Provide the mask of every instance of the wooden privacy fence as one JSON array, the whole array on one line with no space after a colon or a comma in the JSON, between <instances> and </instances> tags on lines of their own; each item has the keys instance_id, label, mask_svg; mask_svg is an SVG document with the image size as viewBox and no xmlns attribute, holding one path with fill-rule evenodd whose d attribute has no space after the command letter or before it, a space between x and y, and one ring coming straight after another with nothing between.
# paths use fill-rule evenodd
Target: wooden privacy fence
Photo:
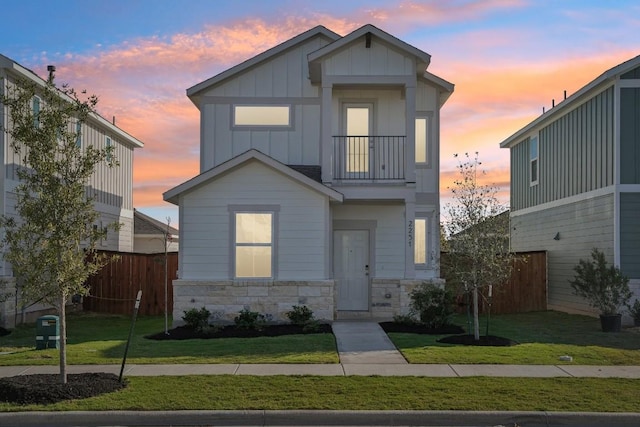
<instances>
[{"instance_id":1,"label":"wooden privacy fence","mask_svg":"<svg viewBox=\"0 0 640 427\"><path fill-rule=\"evenodd\" d=\"M90 290L89 296L83 298L83 309L89 311L116 314L130 314L133 310L134 303L138 290L142 290L142 296L139 314L144 315L159 315L164 313L165 295L165 270L164 265L165 253L155 254L123 253L103 251L108 255L118 255L117 259L110 262L86 282ZM176 277L178 266L178 252L167 253L167 276L168 313L172 313L173 305L173 297L172 282Z\"/></svg>"},{"instance_id":2,"label":"wooden privacy fence","mask_svg":"<svg viewBox=\"0 0 640 427\"><path fill-rule=\"evenodd\" d=\"M536 251L518 253L512 273L509 281L502 286L494 288L491 309L492 314L518 313L536 311L542 311L547 309L547 276L546 251ZM448 271L447 254L441 253L441 273L443 278L452 277L452 272ZM485 300L481 307L481 312L486 311L487 305ZM459 303L464 304L465 300L463 296L459 296ZM459 307L461 312L467 311L465 305Z\"/></svg>"}]
</instances>

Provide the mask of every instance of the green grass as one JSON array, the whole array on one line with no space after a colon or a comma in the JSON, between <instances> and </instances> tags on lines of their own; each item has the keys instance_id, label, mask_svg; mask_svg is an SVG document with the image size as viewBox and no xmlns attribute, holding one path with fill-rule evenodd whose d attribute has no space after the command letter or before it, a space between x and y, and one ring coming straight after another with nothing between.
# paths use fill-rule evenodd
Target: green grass
<instances>
[{"instance_id":1,"label":"green grass","mask_svg":"<svg viewBox=\"0 0 640 427\"><path fill-rule=\"evenodd\" d=\"M520 345L509 347L483 347L446 345L435 341L443 336L435 336L399 333L389 334L393 342L401 351L410 363L489 364L557 364L566 363L580 365L640 365L640 335L639 331L624 330L619 333L603 333L600 328L599 319L550 311L542 312L494 316L491 320L489 333L517 341ZM573 356L573 362L560 362L559 357L563 355ZM455 324L465 325L466 316L456 316ZM485 334L485 319L481 319L481 334Z\"/></svg>"},{"instance_id":2,"label":"green grass","mask_svg":"<svg viewBox=\"0 0 640 427\"><path fill-rule=\"evenodd\" d=\"M338 359L333 334L292 335L277 337L207 339L177 341L173 340L160 341L144 339L145 335L164 331L164 318L155 316L137 318L134 335L128 353L127 362L132 364L201 363L337 363ZM68 336L67 359L68 364L117 364L121 363L130 326L130 317L122 316L94 315L89 313L68 315ZM0 355L0 365L57 365L59 360L59 351L55 349L35 350L35 324L18 326L9 336L0 337L0 352L14 352L10 354Z\"/></svg>"},{"instance_id":3,"label":"green grass","mask_svg":"<svg viewBox=\"0 0 640 427\"><path fill-rule=\"evenodd\" d=\"M50 405L33 405L23 406L0 403L0 411L68 410L250 410L254 409L273 410L392 410L567 411L637 412L638 408L638 394L640 380L620 379L565 378L484 378L354 377L272 376L264 377L239 376L190 376L186 377L131 377L127 388L117 392L84 400L71 401Z\"/></svg>"}]
</instances>

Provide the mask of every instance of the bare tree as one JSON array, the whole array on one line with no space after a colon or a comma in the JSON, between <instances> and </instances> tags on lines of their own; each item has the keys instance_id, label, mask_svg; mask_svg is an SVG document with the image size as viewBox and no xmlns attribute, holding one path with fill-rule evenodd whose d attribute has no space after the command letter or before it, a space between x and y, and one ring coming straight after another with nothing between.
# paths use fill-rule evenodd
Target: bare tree
<instances>
[{"instance_id":1,"label":"bare tree","mask_svg":"<svg viewBox=\"0 0 640 427\"><path fill-rule=\"evenodd\" d=\"M11 263L14 275L20 282L19 292L23 301L41 300L54 306L60 316L60 381L66 384L66 303L74 294L87 295L85 284L88 277L98 271L107 261L105 256L98 255L95 250L98 242L105 237L109 229L117 229L119 224L110 224L106 227L98 226L99 214L93 207L93 194L87 190L89 180L99 163L106 163L111 167L117 165L111 147L99 148L89 145L83 147L79 143L83 123L94 113L98 97L90 96L81 101L74 90L65 86L57 88L52 72L44 85L28 80L19 80L15 86L7 84L1 101L9 109L9 124L2 130L10 136L11 147L19 156L22 162L17 171L20 182L16 189L16 216L5 215L0 220L5 232L2 242L5 251L4 258Z\"/></svg>"},{"instance_id":2,"label":"bare tree","mask_svg":"<svg viewBox=\"0 0 640 427\"><path fill-rule=\"evenodd\" d=\"M465 161L460 161L457 167L458 176L450 190L454 201L446 206L446 216L445 229L449 238L448 242L449 264L452 279L472 296L474 336L476 341L480 339L479 326L479 299L483 294L490 298L495 287L504 284L511 274L514 256L508 249L509 220L506 206L502 205L497 198L497 188L489 185L481 185L478 181L480 163L477 152L473 158L465 154Z\"/></svg>"}]
</instances>

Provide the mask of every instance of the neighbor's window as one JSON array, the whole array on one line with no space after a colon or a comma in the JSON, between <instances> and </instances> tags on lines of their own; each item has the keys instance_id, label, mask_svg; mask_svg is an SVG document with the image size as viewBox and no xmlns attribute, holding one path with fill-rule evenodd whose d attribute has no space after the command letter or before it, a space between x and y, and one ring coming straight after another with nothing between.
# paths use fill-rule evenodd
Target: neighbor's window
<instances>
[{"instance_id":1,"label":"neighbor's window","mask_svg":"<svg viewBox=\"0 0 640 427\"><path fill-rule=\"evenodd\" d=\"M273 213L269 212L252 213L248 212L243 213L235 212L235 277L240 278L272 278L273 242Z\"/></svg>"},{"instance_id":2,"label":"neighbor's window","mask_svg":"<svg viewBox=\"0 0 640 427\"><path fill-rule=\"evenodd\" d=\"M40 103L40 99L38 97L34 97L32 101L32 109L34 128L38 128L39 126Z\"/></svg>"},{"instance_id":3,"label":"neighbor's window","mask_svg":"<svg viewBox=\"0 0 640 427\"><path fill-rule=\"evenodd\" d=\"M428 163L428 122L426 117L420 117L416 118L415 125L415 163Z\"/></svg>"},{"instance_id":4,"label":"neighbor's window","mask_svg":"<svg viewBox=\"0 0 640 427\"><path fill-rule=\"evenodd\" d=\"M76 121L76 146L79 148L81 148L82 144L82 136L81 134L82 124L79 120L77 123Z\"/></svg>"},{"instance_id":5,"label":"neighbor's window","mask_svg":"<svg viewBox=\"0 0 640 427\"><path fill-rule=\"evenodd\" d=\"M427 220L423 218L415 218L414 245L414 264L425 265L427 258L426 254L427 228Z\"/></svg>"},{"instance_id":6,"label":"neighbor's window","mask_svg":"<svg viewBox=\"0 0 640 427\"><path fill-rule=\"evenodd\" d=\"M530 180L531 186L538 183L539 170L538 165L538 149L539 151L538 142L538 137L536 136L530 138Z\"/></svg>"},{"instance_id":7,"label":"neighbor's window","mask_svg":"<svg viewBox=\"0 0 640 427\"><path fill-rule=\"evenodd\" d=\"M234 108L234 126L290 126L290 106L286 105L270 105L248 106L236 105Z\"/></svg>"},{"instance_id":8,"label":"neighbor's window","mask_svg":"<svg viewBox=\"0 0 640 427\"><path fill-rule=\"evenodd\" d=\"M113 157L113 146L111 138L107 136L105 139L105 146L107 150L107 156L106 158L107 162L111 162Z\"/></svg>"}]
</instances>

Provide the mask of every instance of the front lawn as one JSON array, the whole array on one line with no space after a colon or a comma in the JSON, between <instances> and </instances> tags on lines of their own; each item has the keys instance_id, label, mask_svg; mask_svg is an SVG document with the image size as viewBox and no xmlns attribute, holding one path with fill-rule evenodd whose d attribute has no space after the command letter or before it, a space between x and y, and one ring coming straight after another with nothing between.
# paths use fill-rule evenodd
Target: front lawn
<instances>
[{"instance_id":1,"label":"front lawn","mask_svg":"<svg viewBox=\"0 0 640 427\"><path fill-rule=\"evenodd\" d=\"M276 376L257 377L245 376L186 376L182 377L130 377L128 387L113 393L87 399L63 402L50 405L20 405L0 403L0 411L24 411L47 410L57 411L150 410L305 410L461 410L484 411L574 411L637 412L639 380L621 379L572 378L485 378L353 377Z\"/></svg>"},{"instance_id":2,"label":"front lawn","mask_svg":"<svg viewBox=\"0 0 640 427\"><path fill-rule=\"evenodd\" d=\"M144 336L164 331L164 318L157 316L143 316L138 319L126 362L133 364L206 363L339 363L333 334L314 334L251 338L231 338L157 341L143 338ZM100 315L88 313L80 313L68 315L68 336L67 359L68 364L117 364L121 363L130 326L130 316ZM0 354L0 365L57 365L59 351L55 349L35 350L35 324L20 326L6 336L0 337L0 352L12 352L8 354Z\"/></svg>"},{"instance_id":3,"label":"front lawn","mask_svg":"<svg viewBox=\"0 0 640 427\"><path fill-rule=\"evenodd\" d=\"M485 364L551 364L600 365L640 365L640 331L636 329L629 329L619 333L603 333L600 328L599 319L585 316L550 311L529 313L493 316L491 320L489 334L509 338L521 344L510 347L483 347L451 345L436 342L445 335L423 335L403 333L389 333L390 338L410 363ZM466 327L466 316L459 315L455 317L454 323ZM560 362L559 357L565 355L573 356L573 362ZM485 333L485 319L481 318L481 334Z\"/></svg>"}]
</instances>

